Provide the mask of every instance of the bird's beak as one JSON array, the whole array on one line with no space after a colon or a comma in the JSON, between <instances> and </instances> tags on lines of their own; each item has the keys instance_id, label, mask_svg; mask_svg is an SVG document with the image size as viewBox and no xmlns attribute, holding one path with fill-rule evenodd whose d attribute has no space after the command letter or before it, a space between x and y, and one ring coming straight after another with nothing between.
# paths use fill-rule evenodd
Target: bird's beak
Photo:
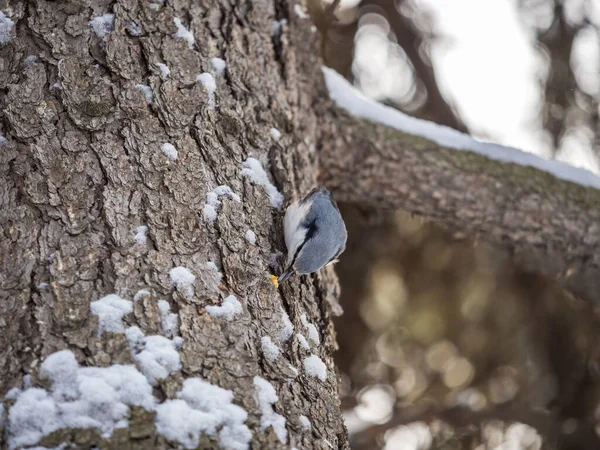
<instances>
[{"instance_id":1,"label":"bird's beak","mask_svg":"<svg viewBox=\"0 0 600 450\"><path fill-rule=\"evenodd\" d=\"M278 278L278 283L280 283L286 280L291 277L294 273L294 271L292 270L288 270L280 275Z\"/></svg>"}]
</instances>

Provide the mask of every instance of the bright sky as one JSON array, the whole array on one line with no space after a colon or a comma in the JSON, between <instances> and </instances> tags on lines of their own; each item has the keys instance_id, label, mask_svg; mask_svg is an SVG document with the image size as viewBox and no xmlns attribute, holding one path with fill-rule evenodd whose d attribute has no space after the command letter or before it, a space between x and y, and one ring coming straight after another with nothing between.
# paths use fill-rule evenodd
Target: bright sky
<instances>
[{"instance_id":1,"label":"bright sky","mask_svg":"<svg viewBox=\"0 0 600 450\"><path fill-rule=\"evenodd\" d=\"M540 53L534 49L533 29L520 21L527 20L518 10L516 0L411 0L414 10L420 12L430 11L435 32L444 37L431 43L432 61L441 91L457 108L462 119L476 138L514 147L540 155L549 156L551 150L549 140L542 128L541 116L542 94L539 80L547 78L546 66ZM388 99L402 102L414 94L405 55L399 46L389 41L385 22L377 21L375 13L361 19L363 25L357 35L353 69L359 86L367 96L380 100ZM581 34L576 41L573 61L580 85L585 84L591 90L599 89L600 48L595 34L588 31L587 35ZM592 151L593 133L590 128L580 127L568 133L561 143L557 158L592 171L600 172L598 161Z\"/></svg>"}]
</instances>

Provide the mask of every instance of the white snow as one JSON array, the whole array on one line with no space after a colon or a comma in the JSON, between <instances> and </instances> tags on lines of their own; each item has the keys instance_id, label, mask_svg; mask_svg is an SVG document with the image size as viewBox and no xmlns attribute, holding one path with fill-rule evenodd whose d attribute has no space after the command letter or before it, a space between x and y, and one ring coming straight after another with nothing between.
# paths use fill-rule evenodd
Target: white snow
<instances>
[{"instance_id":1,"label":"white snow","mask_svg":"<svg viewBox=\"0 0 600 450\"><path fill-rule=\"evenodd\" d=\"M26 450L64 450L67 448L73 448L66 443L61 443L61 444L55 447L50 448L46 447L39 446L31 447L30 447Z\"/></svg>"},{"instance_id":2,"label":"white snow","mask_svg":"<svg viewBox=\"0 0 600 450\"><path fill-rule=\"evenodd\" d=\"M166 142L161 145L161 150L163 153L169 160L174 161L178 158L178 152L173 144Z\"/></svg>"},{"instance_id":3,"label":"white snow","mask_svg":"<svg viewBox=\"0 0 600 450\"><path fill-rule=\"evenodd\" d=\"M204 72L196 77L196 81L201 82L204 88L208 95L208 105L209 109L214 109L216 105L215 100L216 83L213 75L207 72Z\"/></svg>"},{"instance_id":4,"label":"white snow","mask_svg":"<svg viewBox=\"0 0 600 450\"><path fill-rule=\"evenodd\" d=\"M152 389L144 377L134 366L116 365L104 368L80 367L71 351L65 350L50 354L41 366L41 371L51 382L50 392L40 388L29 388L22 392L8 411L6 435L9 449L14 449L34 445L43 437L57 430L65 428L97 428L106 437L110 436L115 428L127 426L128 405L140 406L151 411L155 404Z\"/></svg>"},{"instance_id":5,"label":"white snow","mask_svg":"<svg viewBox=\"0 0 600 450\"><path fill-rule=\"evenodd\" d=\"M195 39L193 34L184 26L180 18L173 18L174 22L177 27L178 31L173 35L173 38L180 38L186 40L190 49L193 49L195 43Z\"/></svg>"},{"instance_id":6,"label":"white snow","mask_svg":"<svg viewBox=\"0 0 600 450\"><path fill-rule=\"evenodd\" d=\"M194 296L194 282L196 277L190 272L187 268L179 266L174 268L170 270L169 274L171 282L177 289L185 298L190 299Z\"/></svg>"},{"instance_id":7,"label":"white snow","mask_svg":"<svg viewBox=\"0 0 600 450\"><path fill-rule=\"evenodd\" d=\"M271 425L279 439L283 444L287 444L287 438L286 419L281 415L275 412L272 405L278 401L278 397L274 388L268 381L260 377L256 376L254 378L254 384L257 396L259 407L261 411L261 420L260 418L261 428L263 431Z\"/></svg>"},{"instance_id":8,"label":"white snow","mask_svg":"<svg viewBox=\"0 0 600 450\"><path fill-rule=\"evenodd\" d=\"M395 109L366 98L343 77L332 69L323 66L323 71L331 99L339 106L355 116L385 125L396 129L402 132L431 140L442 146L475 152L494 160L532 167L548 173L560 179L586 186L600 189L600 177L584 169L574 167L564 163L547 159L509 147L491 143L480 142L467 135L445 126L409 116Z\"/></svg>"},{"instance_id":9,"label":"white snow","mask_svg":"<svg viewBox=\"0 0 600 450\"><path fill-rule=\"evenodd\" d=\"M306 19L310 18L303 6L300 4L298 3L294 5L294 11L298 18L302 19Z\"/></svg>"},{"instance_id":10,"label":"white snow","mask_svg":"<svg viewBox=\"0 0 600 450\"><path fill-rule=\"evenodd\" d=\"M157 65L159 68L161 72L161 76L163 79L167 78L170 73L170 69L169 68L166 64L162 63L157 63Z\"/></svg>"},{"instance_id":11,"label":"white snow","mask_svg":"<svg viewBox=\"0 0 600 450\"><path fill-rule=\"evenodd\" d=\"M251 244L256 244L256 234L251 230L247 230L245 234L245 239Z\"/></svg>"},{"instance_id":12,"label":"white snow","mask_svg":"<svg viewBox=\"0 0 600 450\"><path fill-rule=\"evenodd\" d=\"M272 33L275 37L279 37L281 33L282 29L282 26L286 25L288 23L286 19L285 19L278 20L274 20L272 23Z\"/></svg>"},{"instance_id":13,"label":"white snow","mask_svg":"<svg viewBox=\"0 0 600 450\"><path fill-rule=\"evenodd\" d=\"M261 338L261 348L264 355L269 361L274 361L279 357L280 351L279 347L275 344L269 336L265 336Z\"/></svg>"},{"instance_id":14,"label":"white snow","mask_svg":"<svg viewBox=\"0 0 600 450\"><path fill-rule=\"evenodd\" d=\"M93 18L89 23L92 29L97 36L102 39L109 33L114 30L113 29L115 15L111 13L106 14Z\"/></svg>"},{"instance_id":15,"label":"white snow","mask_svg":"<svg viewBox=\"0 0 600 450\"><path fill-rule=\"evenodd\" d=\"M136 302L143 298L144 297L150 297L151 295L151 294L148 290L142 289L137 291L133 298L133 301Z\"/></svg>"},{"instance_id":16,"label":"white snow","mask_svg":"<svg viewBox=\"0 0 600 450\"><path fill-rule=\"evenodd\" d=\"M279 251L270 254L269 257L268 263L269 267L275 270L278 270L280 265L279 265L278 261L279 257L283 254Z\"/></svg>"},{"instance_id":17,"label":"white snow","mask_svg":"<svg viewBox=\"0 0 600 450\"><path fill-rule=\"evenodd\" d=\"M146 235L148 230L148 226L143 225L136 228L136 232L134 236L134 239L138 245L146 245L147 241L147 239Z\"/></svg>"},{"instance_id":18,"label":"white snow","mask_svg":"<svg viewBox=\"0 0 600 450\"><path fill-rule=\"evenodd\" d=\"M226 67L226 63L223 59L216 57L211 59L211 63L215 72L216 76L223 76L225 72Z\"/></svg>"},{"instance_id":19,"label":"white snow","mask_svg":"<svg viewBox=\"0 0 600 450\"><path fill-rule=\"evenodd\" d=\"M29 66L38 60L38 57L35 55L30 55L25 58L25 64Z\"/></svg>"},{"instance_id":20,"label":"white snow","mask_svg":"<svg viewBox=\"0 0 600 450\"><path fill-rule=\"evenodd\" d=\"M220 447L226 450L248 450L252 434L244 423L247 418L247 412L242 408L232 403L233 399L233 392L211 384L199 378L188 378L183 383L182 390L176 395L180 398L173 400L167 400L156 408L156 422L157 432L170 440L179 442L187 449L192 449L198 447L201 434L217 435L217 428L222 427L218 433Z\"/></svg>"},{"instance_id":21,"label":"white snow","mask_svg":"<svg viewBox=\"0 0 600 450\"><path fill-rule=\"evenodd\" d=\"M250 156L243 163L243 168L240 175L250 177L251 183L263 186L269 195L272 207L276 208L280 208L283 203L284 197L269 180L267 174L263 168L259 160Z\"/></svg>"},{"instance_id":22,"label":"white snow","mask_svg":"<svg viewBox=\"0 0 600 450\"><path fill-rule=\"evenodd\" d=\"M145 98L147 104L152 104L153 98L153 94L151 89L148 85L142 84L136 84L136 88L139 90L144 94Z\"/></svg>"},{"instance_id":23,"label":"white snow","mask_svg":"<svg viewBox=\"0 0 600 450\"><path fill-rule=\"evenodd\" d=\"M308 321L306 315L302 313L301 317L301 321L303 325L307 328L308 332L308 336L311 341L318 345L320 344L320 338L319 333L317 329L313 324Z\"/></svg>"},{"instance_id":24,"label":"white snow","mask_svg":"<svg viewBox=\"0 0 600 450\"><path fill-rule=\"evenodd\" d=\"M204 220L208 223L212 223L216 220L217 216L217 211L216 207L209 203L206 203L203 209L203 216ZM208 194L207 197L207 201L209 201L208 198Z\"/></svg>"},{"instance_id":25,"label":"white snow","mask_svg":"<svg viewBox=\"0 0 600 450\"><path fill-rule=\"evenodd\" d=\"M298 333L296 336L300 344L304 349L309 350L310 348L310 347L306 339L302 334Z\"/></svg>"},{"instance_id":26,"label":"white snow","mask_svg":"<svg viewBox=\"0 0 600 450\"><path fill-rule=\"evenodd\" d=\"M219 197L226 197L236 202L241 202L239 195L235 194L229 186L225 185L221 185L214 189L214 190L207 193L205 205L203 209L203 216L204 220L208 223L212 223L216 220L218 211L221 204Z\"/></svg>"},{"instance_id":27,"label":"white snow","mask_svg":"<svg viewBox=\"0 0 600 450\"><path fill-rule=\"evenodd\" d=\"M281 137L281 132L276 128L274 127L270 129L270 131L271 137L275 140L279 140Z\"/></svg>"},{"instance_id":28,"label":"white snow","mask_svg":"<svg viewBox=\"0 0 600 450\"><path fill-rule=\"evenodd\" d=\"M130 22L127 28L129 32L132 36L136 36L136 37L141 35L141 30L138 24L134 22Z\"/></svg>"},{"instance_id":29,"label":"white snow","mask_svg":"<svg viewBox=\"0 0 600 450\"><path fill-rule=\"evenodd\" d=\"M312 425L310 420L307 416L303 415L300 415L299 418L300 422L302 426L305 430L309 431L312 429Z\"/></svg>"},{"instance_id":30,"label":"white snow","mask_svg":"<svg viewBox=\"0 0 600 450\"><path fill-rule=\"evenodd\" d=\"M305 371L310 376L318 378L324 382L327 378L327 370L326 366L323 362L317 355L312 355L304 359L303 363Z\"/></svg>"},{"instance_id":31,"label":"white snow","mask_svg":"<svg viewBox=\"0 0 600 450\"><path fill-rule=\"evenodd\" d=\"M283 311L281 313L281 318L283 326L280 330L279 336L279 340L285 342L289 340L292 335L294 330L293 325L290 320L287 312Z\"/></svg>"},{"instance_id":32,"label":"white snow","mask_svg":"<svg viewBox=\"0 0 600 450\"><path fill-rule=\"evenodd\" d=\"M225 298L220 306L206 306L205 308L208 313L212 316L218 318L222 318L228 321L232 321L235 317L243 312L242 306L238 299L234 295L230 295Z\"/></svg>"},{"instance_id":33,"label":"white snow","mask_svg":"<svg viewBox=\"0 0 600 450\"><path fill-rule=\"evenodd\" d=\"M20 388L14 387L7 392L5 396L5 399L16 399L22 392Z\"/></svg>"},{"instance_id":34,"label":"white snow","mask_svg":"<svg viewBox=\"0 0 600 450\"><path fill-rule=\"evenodd\" d=\"M297 377L299 372L298 371L294 366L290 365L287 367L291 370L292 374L292 378L296 378Z\"/></svg>"},{"instance_id":35,"label":"white snow","mask_svg":"<svg viewBox=\"0 0 600 450\"><path fill-rule=\"evenodd\" d=\"M158 306L159 310L161 319L161 326L164 333L169 337L175 337L178 333L178 315L170 312L170 307L169 303L165 300L158 300Z\"/></svg>"},{"instance_id":36,"label":"white snow","mask_svg":"<svg viewBox=\"0 0 600 450\"><path fill-rule=\"evenodd\" d=\"M0 135L0 147L2 147L6 145L8 145L8 140L2 135Z\"/></svg>"},{"instance_id":37,"label":"white snow","mask_svg":"<svg viewBox=\"0 0 600 450\"><path fill-rule=\"evenodd\" d=\"M0 45L6 45L12 38L11 31L14 26L14 22L9 18L0 10Z\"/></svg>"},{"instance_id":38,"label":"white snow","mask_svg":"<svg viewBox=\"0 0 600 450\"><path fill-rule=\"evenodd\" d=\"M180 358L174 342L160 335L144 336L143 332L136 326L127 329L126 336L129 342L132 354L146 378L151 385L156 385L158 380L167 378L169 374L181 369Z\"/></svg>"},{"instance_id":39,"label":"white snow","mask_svg":"<svg viewBox=\"0 0 600 450\"><path fill-rule=\"evenodd\" d=\"M98 316L99 323L98 334L99 337L103 332L124 333L124 327L122 321L123 316L132 312L133 310L133 305L131 301L123 299L114 294L111 294L90 303L90 309L92 313Z\"/></svg>"}]
</instances>

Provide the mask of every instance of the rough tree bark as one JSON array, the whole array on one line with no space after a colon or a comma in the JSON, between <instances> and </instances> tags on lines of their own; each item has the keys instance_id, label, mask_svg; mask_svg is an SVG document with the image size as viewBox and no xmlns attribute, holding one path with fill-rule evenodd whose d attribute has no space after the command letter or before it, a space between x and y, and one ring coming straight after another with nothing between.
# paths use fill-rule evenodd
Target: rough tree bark
<instances>
[{"instance_id":1,"label":"rough tree bark","mask_svg":"<svg viewBox=\"0 0 600 450\"><path fill-rule=\"evenodd\" d=\"M1 1L0 9L16 23L10 42L0 48L0 133L7 139L0 151L0 394L20 385L28 374L34 387L44 383L38 368L47 355L69 348L83 367L135 363L124 334L106 332L97 337L98 318L90 312L90 302L112 293L130 301L141 288L149 292L134 302L133 313L124 317L125 326L138 325L146 335L161 334L157 300L165 298L179 315L182 369L160 381L154 391L157 399L175 398L184 378L200 377L235 393L234 403L249 411L246 423L252 432L251 448L347 448L347 441L339 407L336 373L330 357L335 345L329 300L337 298L337 279L328 272L291 281L277 290L268 281L270 254L284 250L281 227L282 211L271 207L265 188L240 175L243 161L251 155L260 159L276 184L288 199L308 191L316 182L316 146L320 126L314 105L328 100L317 93L316 80L322 80L310 21L297 17L289 1L145 1ZM78 448L167 448L179 446L156 433L153 413L133 408L128 428L116 429L111 437L101 437L97 430L61 430L44 438L39 445L54 446L66 441ZM272 382L280 399L273 408L287 419L288 445L282 444L270 427L263 431L252 378L258 375ZM298 332L306 332L301 319L303 314L319 328L321 345L305 350L295 337L279 343L284 310ZM209 191L225 183L242 198L240 203L223 197L215 223L207 223L201 216ZM204 308L233 293L243 302L243 314L230 323L211 316ZM221 57L228 63L224 76L216 76L216 108L210 109L209 94L195 76L212 70L212 57ZM194 297L188 298L173 287L168 270L181 265L197 275ZM222 295L211 291L202 283L202 268L212 260L223 274ZM327 381L306 375L302 362L313 352L327 363ZM92 31L88 21L105 13L115 13L113 31L100 38ZM261 353L261 337L270 335L281 348L281 356L272 362ZM175 17L194 34L194 46L176 36ZM162 142L173 143L179 156L173 162L160 151ZM145 245L134 238L138 226L149 226ZM138 84L149 85L153 98L149 105ZM244 239L247 229L256 232L256 246ZM309 432L298 419L303 414L313 423ZM159 63L168 65L171 74L162 77ZM202 448L215 448L216 440L201 441ZM269 132L273 126L283 133L279 141ZM10 411L11 401L5 399L4 409Z\"/></svg>"},{"instance_id":2,"label":"rough tree bark","mask_svg":"<svg viewBox=\"0 0 600 450\"><path fill-rule=\"evenodd\" d=\"M530 167L496 161L475 153L445 148L431 141L350 116L344 111L339 110L329 113L335 118L322 137L319 148L323 178L339 201L385 209L401 209L439 223L458 237L473 236L509 252L515 263L522 270L540 274L558 282L570 292L595 305L600 304L600 190L557 179L550 174ZM353 153L349 148L361 149Z\"/></svg>"},{"instance_id":3,"label":"rough tree bark","mask_svg":"<svg viewBox=\"0 0 600 450\"><path fill-rule=\"evenodd\" d=\"M112 293L131 300L140 289L145 290L124 320L126 326L138 325L146 335L161 334L158 299L166 299L179 315L182 368L159 382L153 392L158 399L174 399L185 378L200 377L234 392L234 403L247 410L253 448L347 448L347 441L339 406L336 376L331 357L335 342L330 317L339 286L330 271L295 280L275 290L268 280L270 254L283 248L280 210L272 209L265 189L240 174L243 161L251 155L261 158L275 184L291 199L316 184L318 148L323 175L342 200L392 208L400 207L436 219L461 232L475 232L513 251L522 264L560 280L573 291L593 300L598 296L598 194L527 169L515 168L467 153L453 152L419 139L356 120L335 109L327 98L310 24L289 1L244 0L233 4L224 0L152 2L127 0L95 2L42 1L21 2L0 0L0 9L16 23L11 41L0 48L0 132L7 140L0 150L0 394L22 384L28 374L33 385L45 386L38 367L48 355L69 348L83 367L135 363L124 334L105 332L98 338L98 318L90 312L90 302ZM110 438L91 430L60 430L40 441L49 446L72 441L77 448L171 448L179 445L156 433L153 412L133 408L128 428L116 429ZM270 427L263 430L252 378L258 375L272 382L279 397L274 410L287 419L288 443L283 445ZM321 344L306 350L296 338L280 342L281 356L271 361L261 352L261 337L279 337L285 310L298 333L304 329L302 314L318 326ZM242 200L222 199L215 223L208 223L201 217L209 192L226 183ZM211 316L205 308L234 293L243 303L243 313L230 323ZM228 63L224 76L216 78L216 108L210 108L210 94L195 77L211 71L211 57L221 57ZM192 297L173 287L168 270L184 265L197 275ZM203 282L202 270L210 260L223 272L222 294L213 293ZM89 20L107 12L114 12L114 30L101 39L91 31ZM327 364L326 382L307 375L302 361L313 352ZM194 34L195 45L177 36L176 17ZM175 144L179 157L172 162L160 149L163 142ZM138 226L149 226L145 245L134 237ZM244 239L248 229L257 233L256 246ZM202 449L217 446L213 437L200 441ZM150 105L138 83L149 87L153 96ZM303 413L313 424L308 431L298 419ZM273 126L284 133L279 141L269 133ZM4 408L10 412L12 399L4 399ZM160 75L163 62L171 74Z\"/></svg>"}]
</instances>

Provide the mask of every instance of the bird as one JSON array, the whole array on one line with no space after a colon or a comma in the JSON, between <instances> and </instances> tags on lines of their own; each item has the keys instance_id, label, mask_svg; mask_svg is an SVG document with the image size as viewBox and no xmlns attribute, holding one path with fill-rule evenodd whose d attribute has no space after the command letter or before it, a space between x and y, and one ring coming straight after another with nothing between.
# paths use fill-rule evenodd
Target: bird
<instances>
[{"instance_id":1,"label":"bird","mask_svg":"<svg viewBox=\"0 0 600 450\"><path fill-rule=\"evenodd\" d=\"M284 272L275 280L278 284L296 274L300 275L313 273L325 266L335 263L346 248L347 232L344 222L336 203L328 189L324 187L313 188L301 201L294 202L288 206L284 219L284 236L287 249L287 260Z\"/></svg>"}]
</instances>

